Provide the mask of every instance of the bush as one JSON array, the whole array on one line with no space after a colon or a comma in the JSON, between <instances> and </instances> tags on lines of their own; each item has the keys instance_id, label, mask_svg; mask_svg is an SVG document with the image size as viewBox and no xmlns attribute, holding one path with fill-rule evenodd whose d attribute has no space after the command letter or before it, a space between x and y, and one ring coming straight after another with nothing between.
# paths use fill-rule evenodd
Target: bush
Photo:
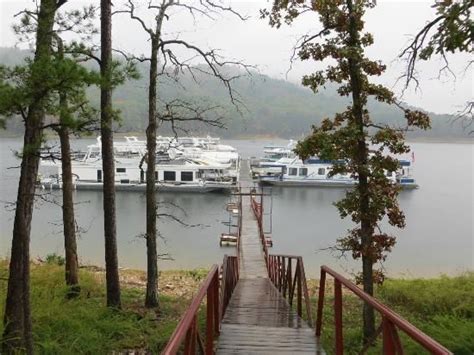
<instances>
[{"instance_id":1,"label":"bush","mask_svg":"<svg viewBox=\"0 0 474 355\"><path fill-rule=\"evenodd\" d=\"M62 256L55 253L53 253L47 255L45 260L47 264L63 266L65 263L65 258Z\"/></svg>"}]
</instances>

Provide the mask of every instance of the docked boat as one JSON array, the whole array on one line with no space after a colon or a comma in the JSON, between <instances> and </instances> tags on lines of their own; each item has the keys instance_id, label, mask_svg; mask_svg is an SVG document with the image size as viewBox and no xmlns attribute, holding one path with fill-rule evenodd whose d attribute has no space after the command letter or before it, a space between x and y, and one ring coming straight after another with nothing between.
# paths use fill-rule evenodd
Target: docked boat
<instances>
[{"instance_id":1,"label":"docked boat","mask_svg":"<svg viewBox=\"0 0 474 355\"><path fill-rule=\"evenodd\" d=\"M263 158L257 159L253 158L250 162L250 167L252 178L265 185L294 186L347 187L352 187L358 182L348 174L336 174L332 176L330 175L334 162L314 157L303 161L293 152L296 144L292 139L286 146L265 146L263 150L264 154ZM395 184L398 184L407 189L412 189L418 187L412 175L412 163L408 160L399 160L400 169L395 172L387 172L386 177Z\"/></svg>"},{"instance_id":2,"label":"docked boat","mask_svg":"<svg viewBox=\"0 0 474 355\"><path fill-rule=\"evenodd\" d=\"M270 145L264 146L263 150L264 156L261 158L250 158L249 164L252 178L257 179L261 176L272 176L281 174L281 168L283 164L294 161L293 160L297 157L293 150L296 146L296 142L291 139L286 146L282 145Z\"/></svg>"},{"instance_id":3,"label":"docked boat","mask_svg":"<svg viewBox=\"0 0 474 355\"><path fill-rule=\"evenodd\" d=\"M166 151L160 146L155 166L156 186L159 191L205 192L218 191L228 191L236 187L238 179L239 157L235 157L235 161L228 159L213 159L205 154L199 154L195 153L193 157L177 149L168 147ZM146 144L134 137L126 137L124 142L114 142L115 174L115 190L141 191L146 189L146 174L147 166L144 157L146 153ZM103 177L100 139L98 142L89 146L87 151L81 159L76 158L72 160L72 169L75 189L101 190L103 186ZM40 171L40 178L39 183L43 188L54 189L62 189L61 168L60 160L55 159L42 160ZM213 152L208 150L209 155Z\"/></svg>"},{"instance_id":4,"label":"docked boat","mask_svg":"<svg viewBox=\"0 0 474 355\"><path fill-rule=\"evenodd\" d=\"M271 163L267 162L262 162L256 177L261 184L285 186L310 186L333 187L350 187L356 184L357 180L352 178L349 174L340 174L330 175L334 162L317 158L311 158L304 161L298 158L281 158L280 160ZM389 180L395 184L399 184L402 188L409 189L417 188L418 186L412 176L412 168L410 160L399 160L400 168L397 172L387 172L386 175Z\"/></svg>"}]
</instances>

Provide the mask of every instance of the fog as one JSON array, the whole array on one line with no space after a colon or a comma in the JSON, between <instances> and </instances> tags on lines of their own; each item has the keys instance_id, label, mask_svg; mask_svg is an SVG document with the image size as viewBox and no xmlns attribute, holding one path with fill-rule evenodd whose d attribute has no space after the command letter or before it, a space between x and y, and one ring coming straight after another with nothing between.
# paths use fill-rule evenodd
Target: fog
<instances>
[{"instance_id":1,"label":"fog","mask_svg":"<svg viewBox=\"0 0 474 355\"><path fill-rule=\"evenodd\" d=\"M292 49L299 36L319 30L320 26L316 14L309 14L302 17L291 26L283 26L279 29L271 28L266 20L259 19L259 10L271 6L271 1L257 0L253 1L230 1L231 6L240 13L248 17L245 22L230 14L220 15L213 15L213 19L197 15L194 19L185 9L173 13L165 24L165 38L180 38L206 49L213 48L219 49L224 58L240 60L248 64L255 65L261 73L277 78L285 79L299 84L302 76L321 67L321 63L307 62L296 62L289 72ZM473 89L474 81L472 68L465 70L470 56L463 54L450 55L448 59L454 76L449 73L439 76L439 69L444 65L438 60L433 60L427 63L419 63L417 68L420 81L420 89L411 88L402 94L403 83L397 80L403 72L405 63L398 59L398 55L414 33L435 15L431 5L434 1L400 1L379 1L376 8L368 11L366 18L366 29L375 35L375 44L368 49L368 55L373 59L381 59L388 67L383 77L377 80L391 88L407 103L437 113L455 113L463 108L466 102L473 99ZM114 47L138 55L150 52L146 34L138 23L133 21L125 14L115 15L113 26ZM34 7L34 0L0 0L0 46L25 46L18 43L15 35L12 30L12 24L19 20L13 16L26 7ZM71 9L98 2L69 0L62 9ZM150 12L141 11L151 25L152 17ZM118 0L113 2L116 9L123 7L123 0ZM141 3L144 10L148 1L136 1L137 5ZM99 39L94 40L97 44Z\"/></svg>"}]
</instances>

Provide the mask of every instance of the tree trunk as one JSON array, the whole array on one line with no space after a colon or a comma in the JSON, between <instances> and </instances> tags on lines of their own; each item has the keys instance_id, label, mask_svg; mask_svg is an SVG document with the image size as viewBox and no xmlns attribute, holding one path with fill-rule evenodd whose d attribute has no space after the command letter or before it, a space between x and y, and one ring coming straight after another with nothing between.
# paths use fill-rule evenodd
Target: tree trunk
<instances>
[{"instance_id":1,"label":"tree trunk","mask_svg":"<svg viewBox=\"0 0 474 355\"><path fill-rule=\"evenodd\" d=\"M69 137L69 129L63 125L58 132L60 138L62 163L62 174L63 206L62 204L65 253L65 277L66 283L69 287L68 297L74 297L78 295L80 291L78 271L78 262L76 236L73 193L74 189L72 173L70 144Z\"/></svg>"},{"instance_id":2,"label":"tree trunk","mask_svg":"<svg viewBox=\"0 0 474 355\"><path fill-rule=\"evenodd\" d=\"M156 145L157 123L156 101L157 99L157 70L158 62L157 58L158 52L158 38L152 35L151 44L151 57L149 77L149 99L148 126L146 131L147 141L147 160L146 183L146 234L147 256L147 284L146 291L145 306L150 308L159 306L158 295L158 277L157 254L157 206L155 190L156 186L155 168L156 162Z\"/></svg>"},{"instance_id":3,"label":"tree trunk","mask_svg":"<svg viewBox=\"0 0 474 355\"><path fill-rule=\"evenodd\" d=\"M39 162L39 149L41 145L45 113L44 112L44 98L47 91L48 75L51 51L52 34L55 13L58 7L56 0L41 0L38 18L38 26L36 36L36 48L34 60L32 67L32 81L33 99L25 120L25 127L23 151L14 222L7 294L4 317L4 328L2 346L2 353L7 354L25 351L29 354L33 354L33 345L31 329L31 320L29 292L30 285L29 252L30 235L35 191Z\"/></svg>"},{"instance_id":4,"label":"tree trunk","mask_svg":"<svg viewBox=\"0 0 474 355\"><path fill-rule=\"evenodd\" d=\"M104 220L105 255L106 273L107 301L107 307L121 308L121 307L116 235L115 185L115 172L113 144L113 133L112 128L113 122L112 99L111 73L112 67L112 37L111 0L101 0L101 63L100 68L102 80L101 87L101 142L103 177L103 198Z\"/></svg>"},{"instance_id":5,"label":"tree trunk","mask_svg":"<svg viewBox=\"0 0 474 355\"><path fill-rule=\"evenodd\" d=\"M355 123L359 132L358 139L357 155L358 173L358 182L357 189L359 190L360 198L361 231L362 259L363 288L365 292L372 296L373 294L373 260L367 255L366 251L371 249L373 231L371 225L369 214L370 208L367 171L368 167L368 148L365 139L363 116L363 107L364 103L361 95L362 87L362 83L360 79L360 63L352 57L349 61L350 78L352 89L352 110ZM374 308L364 302L363 311L363 330L364 342L369 341L375 334L375 323ZM352 0L347 0L347 5L349 14L349 40L350 46L356 49L360 48L359 34L357 29L356 16L353 6Z\"/></svg>"},{"instance_id":6,"label":"tree trunk","mask_svg":"<svg viewBox=\"0 0 474 355\"><path fill-rule=\"evenodd\" d=\"M76 235L73 190L74 192L71 159L71 154L68 123L68 107L67 96L64 91L59 93L60 113L60 126L58 133L60 139L62 171L62 197L63 227L65 251L65 277L66 285L69 286L68 297L75 297L79 295L80 290L78 272L78 264ZM64 56L62 41L58 37L58 55L61 60Z\"/></svg>"}]
</instances>

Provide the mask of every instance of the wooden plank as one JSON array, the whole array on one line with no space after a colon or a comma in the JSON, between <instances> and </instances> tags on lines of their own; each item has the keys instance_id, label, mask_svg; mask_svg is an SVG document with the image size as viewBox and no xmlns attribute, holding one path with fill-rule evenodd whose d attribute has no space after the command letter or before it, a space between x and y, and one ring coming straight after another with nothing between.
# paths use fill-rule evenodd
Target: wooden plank
<instances>
[{"instance_id":1,"label":"wooden plank","mask_svg":"<svg viewBox=\"0 0 474 355\"><path fill-rule=\"evenodd\" d=\"M242 209L242 228L239 260L240 270L240 278L234 291L223 319L216 354L289 354L293 353L310 354L325 354L314 335L314 331L296 313L282 296L269 279L259 236L257 223L250 205L250 198L244 198Z\"/></svg>"}]
</instances>

